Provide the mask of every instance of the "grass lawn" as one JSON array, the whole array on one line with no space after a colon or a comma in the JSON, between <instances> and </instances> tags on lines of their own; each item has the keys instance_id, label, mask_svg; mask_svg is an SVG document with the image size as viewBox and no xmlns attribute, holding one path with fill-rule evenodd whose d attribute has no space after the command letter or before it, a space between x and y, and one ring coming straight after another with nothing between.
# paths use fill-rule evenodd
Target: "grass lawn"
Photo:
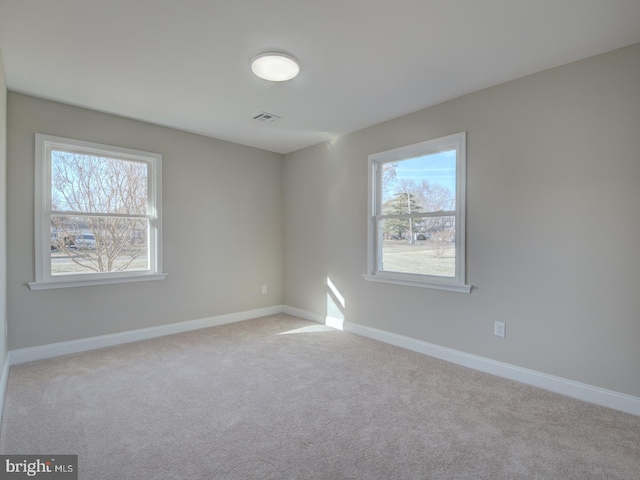
<instances>
[{"instance_id":1,"label":"grass lawn","mask_svg":"<svg viewBox=\"0 0 640 480\"><path fill-rule=\"evenodd\" d=\"M413 244L409 244L404 240L383 240L382 256L383 270L388 271L405 273L426 274L451 277L455 277L455 248L453 244L447 248L443 256L439 258L435 256L435 249L432 241L417 241Z\"/></svg>"},{"instance_id":2,"label":"grass lawn","mask_svg":"<svg viewBox=\"0 0 640 480\"><path fill-rule=\"evenodd\" d=\"M79 265L72 260L69 256L56 252L52 252L51 273L53 275L59 275L85 273L95 273L95 271L90 268ZM134 271L145 270L148 268L148 264L146 255L142 255L136 259L127 267L125 271ZM117 259L114 263L114 271L117 271L117 267L126 263L130 258L123 255L122 259ZM78 259L81 262L89 264L89 262Z\"/></svg>"}]
</instances>

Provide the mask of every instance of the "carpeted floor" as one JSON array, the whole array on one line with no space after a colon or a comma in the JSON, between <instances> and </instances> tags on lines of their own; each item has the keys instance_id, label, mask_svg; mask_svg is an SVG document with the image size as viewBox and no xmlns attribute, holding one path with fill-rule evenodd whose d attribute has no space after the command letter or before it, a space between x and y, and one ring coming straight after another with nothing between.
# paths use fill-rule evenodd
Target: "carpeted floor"
<instances>
[{"instance_id":1,"label":"carpeted floor","mask_svg":"<svg viewBox=\"0 0 640 480\"><path fill-rule=\"evenodd\" d=\"M287 479L491 479L599 479L640 480L640 418L554 394L286 315L277 315L253 320L11 367L0 435L0 451L5 454L78 454L80 478L89 480L168 479L282 480Z\"/></svg>"}]
</instances>

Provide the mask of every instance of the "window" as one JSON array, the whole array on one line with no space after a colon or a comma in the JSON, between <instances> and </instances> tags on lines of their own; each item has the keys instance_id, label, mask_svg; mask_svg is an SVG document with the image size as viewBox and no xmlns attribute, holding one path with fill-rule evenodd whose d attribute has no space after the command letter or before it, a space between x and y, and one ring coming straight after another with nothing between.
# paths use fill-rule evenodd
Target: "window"
<instances>
[{"instance_id":1,"label":"window","mask_svg":"<svg viewBox=\"0 0 640 480\"><path fill-rule=\"evenodd\" d=\"M29 284L32 290L162 279L166 276L161 270L161 169L162 155L38 134L36 138L35 239L36 281Z\"/></svg>"},{"instance_id":2,"label":"window","mask_svg":"<svg viewBox=\"0 0 640 480\"><path fill-rule=\"evenodd\" d=\"M465 198L466 134L464 132L375 154L369 156L370 205L368 231L368 273L364 276L366 280L449 290L470 293L471 287L465 284Z\"/></svg>"}]
</instances>

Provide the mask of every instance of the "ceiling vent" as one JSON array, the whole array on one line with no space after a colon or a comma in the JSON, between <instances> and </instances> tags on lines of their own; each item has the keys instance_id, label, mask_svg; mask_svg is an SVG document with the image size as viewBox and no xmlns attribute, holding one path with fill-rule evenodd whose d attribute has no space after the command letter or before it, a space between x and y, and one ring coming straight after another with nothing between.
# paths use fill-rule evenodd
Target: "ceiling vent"
<instances>
[{"instance_id":1,"label":"ceiling vent","mask_svg":"<svg viewBox=\"0 0 640 480\"><path fill-rule=\"evenodd\" d=\"M257 115L253 117L254 120L265 123L270 123L275 121L281 118L281 117L274 114L269 113L265 112L262 112Z\"/></svg>"}]
</instances>

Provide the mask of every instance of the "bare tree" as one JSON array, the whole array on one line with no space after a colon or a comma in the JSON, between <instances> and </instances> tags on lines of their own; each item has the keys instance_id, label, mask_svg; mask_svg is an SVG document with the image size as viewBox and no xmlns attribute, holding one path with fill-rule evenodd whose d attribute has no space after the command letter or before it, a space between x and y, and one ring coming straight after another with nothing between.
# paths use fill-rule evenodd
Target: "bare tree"
<instances>
[{"instance_id":1,"label":"bare tree","mask_svg":"<svg viewBox=\"0 0 640 480\"><path fill-rule=\"evenodd\" d=\"M420 187L420 190L424 204L425 209L432 212L445 211L452 211L455 207L455 197L449 189L439 184L430 183L426 180L423 180Z\"/></svg>"},{"instance_id":2,"label":"bare tree","mask_svg":"<svg viewBox=\"0 0 640 480\"><path fill-rule=\"evenodd\" d=\"M433 253L437 258L441 258L452 246L455 238L455 230L454 217L450 216L437 216L433 217L425 217L422 222L422 227L424 232L428 237ZM422 207L424 212L447 212L455 210L455 196L448 188L436 183L431 183L426 180L422 180L421 184L414 191L418 204Z\"/></svg>"},{"instance_id":3,"label":"bare tree","mask_svg":"<svg viewBox=\"0 0 640 480\"><path fill-rule=\"evenodd\" d=\"M423 213L451 212L455 210L455 195L446 187L437 183L432 183L425 179L418 183L414 179L405 178L397 179L394 164L387 164L385 168L383 179L383 186L389 190L393 187L394 195L383 204L383 214L404 214L417 213L416 218L398 219L389 219L385 221L383 232L386 238L406 238L412 244L414 234L424 234L428 240L434 255L438 258L442 257L452 248L455 237L455 230L454 217L450 215L422 216Z\"/></svg>"},{"instance_id":4,"label":"bare tree","mask_svg":"<svg viewBox=\"0 0 640 480\"><path fill-rule=\"evenodd\" d=\"M382 179L382 186L385 193L389 191L393 187L397 180L397 171L398 162L391 162L383 164Z\"/></svg>"},{"instance_id":5,"label":"bare tree","mask_svg":"<svg viewBox=\"0 0 640 480\"><path fill-rule=\"evenodd\" d=\"M145 163L88 155L55 151L52 155L52 192L51 237L52 247L63 253L84 269L96 272L122 271L128 269L135 260L147 252L148 221L146 217L148 200L147 167Z\"/></svg>"},{"instance_id":6,"label":"bare tree","mask_svg":"<svg viewBox=\"0 0 640 480\"><path fill-rule=\"evenodd\" d=\"M430 240L432 251L437 258L443 257L451 247L455 236L455 231L451 222L444 220L449 217L439 217L440 223L430 234Z\"/></svg>"}]
</instances>

